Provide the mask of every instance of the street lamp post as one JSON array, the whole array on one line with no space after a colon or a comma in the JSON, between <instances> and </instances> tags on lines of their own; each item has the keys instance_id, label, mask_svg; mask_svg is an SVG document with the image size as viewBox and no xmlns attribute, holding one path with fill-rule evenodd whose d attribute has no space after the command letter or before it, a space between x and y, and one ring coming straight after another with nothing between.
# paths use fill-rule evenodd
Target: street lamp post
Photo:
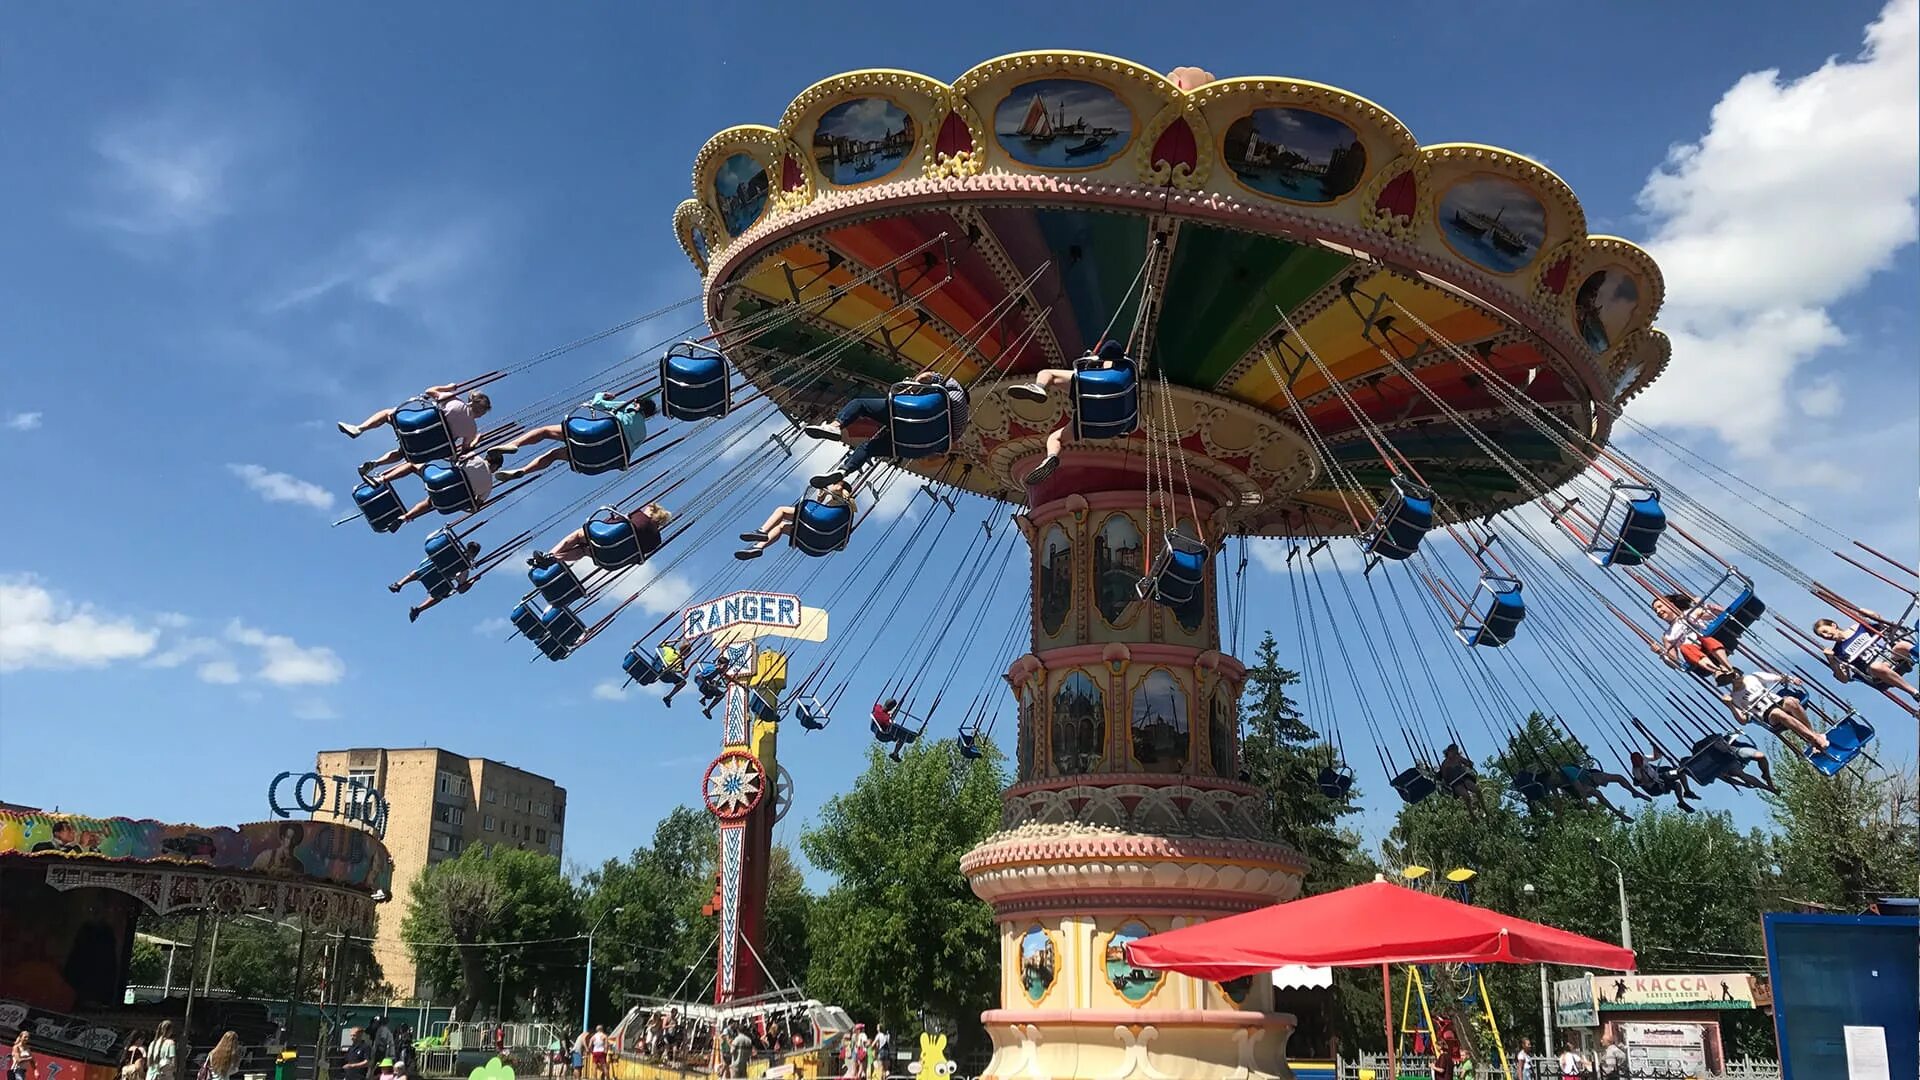
<instances>
[{"instance_id":1,"label":"street lamp post","mask_svg":"<svg viewBox=\"0 0 1920 1080\"><path fill-rule=\"evenodd\" d=\"M1620 915L1620 935L1621 947L1631 951L1633 946L1627 895L1624 879L1624 872L1620 865L1600 851L1600 840L1596 837L1591 842L1594 856L1615 869Z\"/></svg>"},{"instance_id":2,"label":"street lamp post","mask_svg":"<svg viewBox=\"0 0 1920 1080\"><path fill-rule=\"evenodd\" d=\"M588 1029L591 991L593 978L593 952L594 938L599 927L609 916L617 914L624 910L622 906L616 906L603 914L592 926L587 937L587 953L583 993L581 1030L585 1033Z\"/></svg>"}]
</instances>

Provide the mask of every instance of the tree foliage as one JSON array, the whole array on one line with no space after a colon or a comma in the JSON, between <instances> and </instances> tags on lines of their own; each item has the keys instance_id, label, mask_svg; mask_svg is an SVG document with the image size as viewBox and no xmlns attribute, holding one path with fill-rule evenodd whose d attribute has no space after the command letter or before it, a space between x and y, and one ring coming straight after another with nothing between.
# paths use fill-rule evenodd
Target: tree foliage
<instances>
[{"instance_id":1,"label":"tree foliage","mask_svg":"<svg viewBox=\"0 0 1920 1080\"><path fill-rule=\"evenodd\" d=\"M481 1006L527 999L540 1011L578 995L575 987L584 959L579 896L552 856L515 848L473 845L453 859L431 865L413 882L401 931L420 973L441 988L458 988L456 1019L471 1019Z\"/></svg>"},{"instance_id":2,"label":"tree foliage","mask_svg":"<svg viewBox=\"0 0 1920 1080\"><path fill-rule=\"evenodd\" d=\"M1920 816L1914 772L1870 771L1863 759L1834 777L1825 777L1800 760L1788 760L1774 770L1780 794L1766 796L1776 828L1772 848L1788 898L1855 913L1882 896L1909 895L1915 880L1915 850L1920 847Z\"/></svg>"},{"instance_id":3,"label":"tree foliage","mask_svg":"<svg viewBox=\"0 0 1920 1080\"><path fill-rule=\"evenodd\" d=\"M999 975L998 937L990 907L973 895L958 866L961 856L988 836L999 824L1004 774L997 751L970 763L944 742L915 744L897 765L870 747L866 770L846 792L826 803L815 826L802 833L802 848L814 865L836 879L832 887L813 904L807 988L814 996L842 1004L857 1015L880 1018L896 1030L906 1030L922 1010L957 1026L961 1035L976 1031L980 1012L996 1004Z\"/></svg>"}]
</instances>

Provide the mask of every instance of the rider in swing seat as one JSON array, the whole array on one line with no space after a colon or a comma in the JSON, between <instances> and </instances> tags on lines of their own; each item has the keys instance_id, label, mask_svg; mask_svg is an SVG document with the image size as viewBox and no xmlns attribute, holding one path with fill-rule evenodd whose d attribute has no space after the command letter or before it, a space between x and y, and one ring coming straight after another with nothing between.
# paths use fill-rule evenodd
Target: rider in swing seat
<instances>
[{"instance_id":1,"label":"rider in swing seat","mask_svg":"<svg viewBox=\"0 0 1920 1080\"><path fill-rule=\"evenodd\" d=\"M473 566L481 551L481 545L477 542L469 542L464 545L464 562L450 577L451 591L431 592L427 599L409 608L409 622L417 621L421 613L433 607L454 593L464 594L471 587ZM390 592L399 593L406 585L437 576L437 572L430 561L423 562L406 576L388 586Z\"/></svg>"},{"instance_id":2,"label":"rider in swing seat","mask_svg":"<svg viewBox=\"0 0 1920 1080\"><path fill-rule=\"evenodd\" d=\"M1813 634L1834 645L1823 651L1823 656L1841 682L1858 678L1878 688L1899 690L1920 699L1920 691L1904 677L1915 669L1914 644L1910 637L1893 637L1902 628L1874 612L1860 609L1861 622L1848 629L1829 619L1818 620L1813 625ZM1888 642L1883 655L1869 658L1866 654L1873 646L1861 638L1870 636L1882 637Z\"/></svg>"},{"instance_id":3,"label":"rider in swing seat","mask_svg":"<svg viewBox=\"0 0 1920 1080\"><path fill-rule=\"evenodd\" d=\"M725 699L728 684L730 680L731 658L724 649L711 661L704 664L695 672L694 681L700 692L703 715L711 719L713 709Z\"/></svg>"},{"instance_id":4,"label":"rider in swing seat","mask_svg":"<svg viewBox=\"0 0 1920 1080\"><path fill-rule=\"evenodd\" d=\"M1463 800L1476 810L1485 811L1477 776L1471 761L1456 743L1445 746L1442 760L1437 770L1439 786L1455 797Z\"/></svg>"},{"instance_id":5,"label":"rider in swing seat","mask_svg":"<svg viewBox=\"0 0 1920 1080\"><path fill-rule=\"evenodd\" d=\"M791 533L798 514L796 505L783 505L773 510L758 530L740 534L740 539L750 545L734 553L735 559L748 560L758 558L770 546ZM857 521L856 483L850 478L824 488L813 501L824 507L845 507L851 519Z\"/></svg>"},{"instance_id":6,"label":"rider in swing seat","mask_svg":"<svg viewBox=\"0 0 1920 1080\"><path fill-rule=\"evenodd\" d=\"M490 396L480 391L473 391L463 398L456 393L458 384L446 384L427 388L421 396L437 405L451 439L457 456L473 446L478 436L477 420L491 410ZM336 423L337 430L355 440L370 429L391 424L396 408L381 409L359 424ZM405 455L397 448L363 464L360 470L363 474L378 467L399 462Z\"/></svg>"},{"instance_id":7,"label":"rider in swing seat","mask_svg":"<svg viewBox=\"0 0 1920 1080\"><path fill-rule=\"evenodd\" d=\"M1643 752L1636 750L1629 753L1633 783L1651 795L1672 794L1680 810L1687 813L1695 812L1688 799L1698 797L1689 789L1686 772L1666 762L1665 755L1656 747Z\"/></svg>"},{"instance_id":8,"label":"rider in swing seat","mask_svg":"<svg viewBox=\"0 0 1920 1080\"><path fill-rule=\"evenodd\" d=\"M470 454L458 460L456 467L464 479L471 496L471 505L466 512L471 513L486 505L494 487L495 479L485 458L477 454ZM424 515L433 509L433 500L429 496L410 507L399 519L399 525L404 525ZM421 470L421 466L409 463L390 471L381 478L381 482L390 482L398 476Z\"/></svg>"},{"instance_id":9,"label":"rider in swing seat","mask_svg":"<svg viewBox=\"0 0 1920 1080\"><path fill-rule=\"evenodd\" d=\"M1635 788L1628 778L1599 768L1590 758L1583 763L1558 765L1559 778L1564 787L1577 797L1597 802L1622 822L1631 823L1631 817L1610 802L1600 790L1602 786L1613 785L1621 787L1637 798L1651 802L1651 797Z\"/></svg>"},{"instance_id":10,"label":"rider in swing seat","mask_svg":"<svg viewBox=\"0 0 1920 1080\"><path fill-rule=\"evenodd\" d=\"M655 503L649 503L627 514L627 521L632 525L642 561L659 549L663 542L660 531L673 520L673 512ZM547 551L536 550L528 559L528 565L537 568L556 562L571 562L589 556L591 549L586 526L584 525L569 533Z\"/></svg>"},{"instance_id":11,"label":"rider in swing seat","mask_svg":"<svg viewBox=\"0 0 1920 1080\"><path fill-rule=\"evenodd\" d=\"M1030 383L1011 385L1006 392L1009 397L1043 404L1055 388L1071 388L1076 372L1070 369L1050 368L1037 372ZM1065 443L1073 431L1075 418L1070 414L1064 422L1047 435L1045 445L1046 454L1042 462L1027 474L1023 482L1029 486L1041 483L1058 468ZM1099 360L1098 370L1112 370L1133 364L1121 342L1109 340L1102 343L1094 354Z\"/></svg>"},{"instance_id":12,"label":"rider in swing seat","mask_svg":"<svg viewBox=\"0 0 1920 1080\"><path fill-rule=\"evenodd\" d=\"M815 439L846 441L846 426L861 420L873 421L879 425L879 431L865 442L850 449L839 464L826 472L812 478L810 483L817 488L828 488L859 472L876 456L890 459L894 454L893 436L890 427L890 400L888 396L851 398L833 421L805 425L802 432ZM916 374L912 381L939 387L947 397L949 423L952 437L957 438L968 427L970 412L967 390L954 377L929 370Z\"/></svg>"},{"instance_id":13,"label":"rider in swing seat","mask_svg":"<svg viewBox=\"0 0 1920 1080\"><path fill-rule=\"evenodd\" d=\"M1668 629L1653 649L1669 662L1710 679L1717 685L1726 686L1734 682L1739 672L1730 662L1725 646L1714 637L1700 634L1698 625L1718 614L1718 609L1700 605L1688 594L1676 592L1654 598L1651 604L1655 616L1668 623Z\"/></svg>"},{"instance_id":14,"label":"rider in swing seat","mask_svg":"<svg viewBox=\"0 0 1920 1080\"><path fill-rule=\"evenodd\" d=\"M877 741L892 744L893 748L888 756L895 762L901 761L901 754L905 746L917 740L919 734L911 730L898 718L899 703L897 699L890 698L873 706L871 728Z\"/></svg>"},{"instance_id":15,"label":"rider in swing seat","mask_svg":"<svg viewBox=\"0 0 1920 1080\"><path fill-rule=\"evenodd\" d=\"M664 705L670 708L674 696L686 687L688 680L685 674L685 661L679 649L671 639L660 641L657 651L660 668L660 681L667 683L672 687L663 698Z\"/></svg>"},{"instance_id":16,"label":"rider in swing seat","mask_svg":"<svg viewBox=\"0 0 1920 1080\"><path fill-rule=\"evenodd\" d=\"M533 428L489 451L490 457L497 462L502 457L539 442L554 441L562 444L543 453L526 464L503 470L498 475L501 481L510 481L539 472L558 462L569 460L570 449L566 444L565 422ZM630 458L638 453L647 436L647 420L659 412L653 396L648 395L629 401L617 400L604 393L598 393L582 406L600 410L609 414L618 424Z\"/></svg>"},{"instance_id":17,"label":"rider in swing seat","mask_svg":"<svg viewBox=\"0 0 1920 1080\"><path fill-rule=\"evenodd\" d=\"M1741 674L1720 697L1740 721L1764 726L1782 739L1789 730L1816 751L1825 751L1829 739L1814 729L1800 700L1786 692L1785 688L1800 686L1798 678L1763 671Z\"/></svg>"}]
</instances>

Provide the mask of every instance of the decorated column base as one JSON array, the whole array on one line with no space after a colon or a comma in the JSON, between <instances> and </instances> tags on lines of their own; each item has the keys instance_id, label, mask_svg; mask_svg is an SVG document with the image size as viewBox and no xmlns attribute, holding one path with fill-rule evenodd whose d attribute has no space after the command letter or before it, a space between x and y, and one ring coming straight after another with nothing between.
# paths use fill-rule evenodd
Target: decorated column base
<instances>
[{"instance_id":1,"label":"decorated column base","mask_svg":"<svg viewBox=\"0 0 1920 1080\"><path fill-rule=\"evenodd\" d=\"M1229 836L1156 836L1083 822L1028 822L994 835L961 863L976 893L993 905L1002 932L1002 1008L982 1014L995 1051L984 1076L1006 1080L1248 1080L1292 1077L1285 1056L1295 1017L1264 1010L1273 1000L1270 975L1217 984L1173 973L1135 969L1126 960L1121 946L1139 937L1293 898L1298 895L1305 860L1285 845ZM1202 803L1238 793L1190 789L1183 795L1162 791L1158 799Z\"/></svg>"}]
</instances>

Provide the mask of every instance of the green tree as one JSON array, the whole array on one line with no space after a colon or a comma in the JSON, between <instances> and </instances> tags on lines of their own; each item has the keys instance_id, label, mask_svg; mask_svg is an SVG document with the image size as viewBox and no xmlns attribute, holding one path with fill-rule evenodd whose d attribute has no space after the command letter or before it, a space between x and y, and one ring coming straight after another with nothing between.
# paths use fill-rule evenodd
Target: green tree
<instances>
[{"instance_id":1,"label":"green tree","mask_svg":"<svg viewBox=\"0 0 1920 1080\"><path fill-rule=\"evenodd\" d=\"M1340 819L1358 811L1359 790L1353 790L1345 800L1329 799L1317 787L1318 772L1336 761L1334 749L1302 716L1286 690L1299 682L1300 675L1279 665L1277 643L1269 631L1257 645L1254 661L1247 669L1241 700L1241 760L1248 779L1266 791L1270 826L1276 838L1300 851L1310 862L1305 885L1308 894L1331 890L1364 880L1369 870L1353 860L1359 837L1340 827Z\"/></svg>"},{"instance_id":2,"label":"green tree","mask_svg":"<svg viewBox=\"0 0 1920 1080\"><path fill-rule=\"evenodd\" d=\"M208 918L198 953L192 948L199 923L197 914L162 916L142 915L137 924L141 933L182 943L174 963L173 984L176 989L184 988L190 979L197 985L206 985L208 959L211 952L213 987L244 997L282 999L295 989L299 934L294 918L272 922L243 917ZM168 950L143 939L136 939L132 952L128 981L136 985L162 986L165 982ZM322 934L310 934L305 978L298 985L310 991L321 978ZM351 972L359 979L379 982L378 966Z\"/></svg>"},{"instance_id":3,"label":"green tree","mask_svg":"<svg viewBox=\"0 0 1920 1080\"><path fill-rule=\"evenodd\" d=\"M996 1004L999 976L998 935L990 907L973 895L958 866L961 856L992 833L999 823L1004 775L1001 756L991 748L981 760L968 762L946 741L915 744L897 765L870 747L866 770L848 791L828 801L815 826L803 832L801 846L814 865L835 878L835 884L811 906L808 990L818 998L836 1001L861 1016L880 1018L896 1031L906 1030L923 1009L951 1024L959 1037L978 1036L978 1014Z\"/></svg>"},{"instance_id":4,"label":"green tree","mask_svg":"<svg viewBox=\"0 0 1920 1080\"><path fill-rule=\"evenodd\" d=\"M438 987L459 989L455 1018L471 1019L482 1003L532 997L543 1002L557 1002L578 994L572 987L585 955L578 894L552 856L515 848L472 845L456 858L429 866L413 883L401 932L420 971Z\"/></svg>"},{"instance_id":5,"label":"green tree","mask_svg":"<svg viewBox=\"0 0 1920 1080\"><path fill-rule=\"evenodd\" d=\"M1776 829L1773 846L1787 897L1854 913L1881 896L1910 894L1916 876L1915 852L1920 846L1920 807L1916 807L1916 778L1912 771L1893 772L1869 770L1864 760L1832 777L1824 776L1794 756L1783 754L1774 774L1780 794L1766 796Z\"/></svg>"}]
</instances>

